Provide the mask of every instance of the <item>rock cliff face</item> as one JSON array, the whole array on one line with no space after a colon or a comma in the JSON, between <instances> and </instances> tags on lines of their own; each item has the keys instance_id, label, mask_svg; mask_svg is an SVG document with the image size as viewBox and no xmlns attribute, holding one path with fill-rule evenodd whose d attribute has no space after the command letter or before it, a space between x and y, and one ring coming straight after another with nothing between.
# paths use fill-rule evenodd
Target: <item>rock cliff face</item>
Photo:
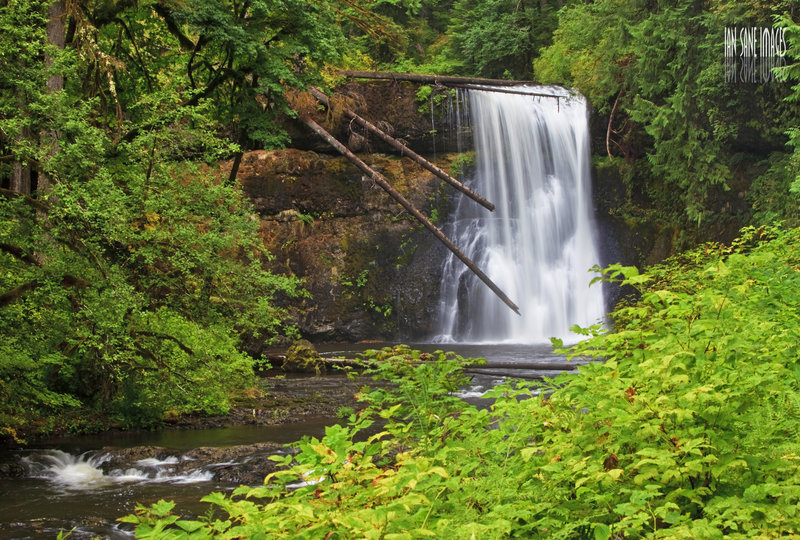
<instances>
[{"instance_id":1,"label":"rock cliff face","mask_svg":"<svg viewBox=\"0 0 800 540\"><path fill-rule=\"evenodd\" d=\"M376 125L394 137L403 141L415 151L423 155L459 152L458 139L455 135L452 114L456 94L453 90L440 87L432 88L426 98L421 99L418 94L422 85L414 83L398 81L350 81L336 89L336 95L341 97L334 100L333 105L345 106ZM396 152L389 145L366 133L338 113L314 115L318 122L324 124L337 139L347 144L354 153L365 153ZM299 123L286 124L293 148L329 153L331 148ZM469 131L465 129L460 142L466 146L470 146Z\"/></svg>"},{"instance_id":2,"label":"rock cliff face","mask_svg":"<svg viewBox=\"0 0 800 540\"><path fill-rule=\"evenodd\" d=\"M440 261L443 253L436 240L388 196L345 159L306 150L251 151L243 157L238 176L244 191L252 200L261 220L261 235L267 248L275 255L272 270L301 276L312 298L304 300L297 312L300 333L314 341L355 341L371 339L417 338L430 331L433 313L432 299L437 298L441 275ZM438 179L408 159L367 153L361 157L387 178L391 184L427 215L443 215L448 209L448 191ZM438 160L440 166L448 166L448 155Z\"/></svg>"},{"instance_id":3,"label":"rock cliff face","mask_svg":"<svg viewBox=\"0 0 800 540\"><path fill-rule=\"evenodd\" d=\"M298 123L286 124L292 140L292 149L250 152L243 157L237 178L261 218L261 235L267 248L275 255L272 270L301 276L312 298L304 300L295 313L302 336L313 341L421 340L433 334L446 248L355 167ZM456 134L452 114L455 95L451 90L434 88L429 95L417 83L391 82L350 82L338 89L334 107L346 106L403 141L447 171L459 152L471 149L469 130ZM454 190L410 160L392 153L388 146L358 129L339 113L320 112L313 101L305 104L305 111L387 178L390 183L433 221L442 224L449 215ZM638 264L659 262L673 250L674 233L657 227L627 222L615 215L615 208L625 202L625 188L619 176L600 169L593 171L597 224L603 263ZM599 138L599 129L599 125L591 127ZM422 102L417 95L428 95Z\"/></svg>"},{"instance_id":4,"label":"rock cliff face","mask_svg":"<svg viewBox=\"0 0 800 540\"><path fill-rule=\"evenodd\" d=\"M339 341L423 339L432 332L441 277L441 264L447 249L349 161L339 155L297 122L286 125L292 140L291 149L249 152L243 158L236 178L260 215L263 242L275 257L272 270L302 277L311 298L305 299L295 312L302 336L313 341ZM400 82L349 83L338 89L333 113L318 111L313 103L305 105L317 121L388 179L390 184L437 224L443 222L449 210L452 189L408 158L384 153L391 150L386 144L360 131L335 109L346 105L447 170L455 156L455 149L442 104L453 95L446 90L434 90L436 113L430 114L430 102L417 99L418 85ZM225 163L221 173L227 174L232 163Z\"/></svg>"}]
</instances>

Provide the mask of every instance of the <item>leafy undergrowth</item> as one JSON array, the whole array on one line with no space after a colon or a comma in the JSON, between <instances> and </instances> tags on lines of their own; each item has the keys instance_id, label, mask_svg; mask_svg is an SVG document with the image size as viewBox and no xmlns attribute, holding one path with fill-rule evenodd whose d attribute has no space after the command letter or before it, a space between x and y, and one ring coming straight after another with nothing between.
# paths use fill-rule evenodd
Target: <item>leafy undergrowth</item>
<instances>
[{"instance_id":1,"label":"leafy undergrowth","mask_svg":"<svg viewBox=\"0 0 800 540\"><path fill-rule=\"evenodd\" d=\"M585 329L588 338L568 353L605 359L582 367L578 374L561 376L540 393L520 382L496 388L492 410L478 410L449 394L462 380L460 358L443 353L427 364L419 353L402 348L371 353L384 360L378 374L398 382L394 388L362 393L369 407L347 427L332 426L324 438L301 441L297 456L275 457L291 468L268 476L263 487L241 487L230 497L215 493L204 498L216 508L215 517L197 521L181 520L171 504L162 501L122 520L135 524L138 537L317 538L491 538L500 537L605 538L666 537L671 538L770 537L799 535L800 380L800 230L748 229L734 246L707 245L644 274L617 265L606 270L606 277L638 288L639 299L615 310L616 331ZM356 436L378 419L386 421L380 434Z\"/></svg>"}]
</instances>

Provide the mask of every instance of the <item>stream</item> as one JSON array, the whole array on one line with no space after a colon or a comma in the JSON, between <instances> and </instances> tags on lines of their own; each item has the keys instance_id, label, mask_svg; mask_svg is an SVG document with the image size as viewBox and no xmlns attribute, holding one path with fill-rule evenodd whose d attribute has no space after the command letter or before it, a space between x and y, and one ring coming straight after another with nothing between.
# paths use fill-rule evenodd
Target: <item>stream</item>
<instances>
[{"instance_id":1,"label":"stream","mask_svg":"<svg viewBox=\"0 0 800 540\"><path fill-rule=\"evenodd\" d=\"M132 534L129 525L115 523L116 518L131 513L137 503L150 504L161 499L173 500L184 515L198 515L207 512L209 505L198 501L211 491L230 491L242 484L259 484L270 470L269 456L286 451L283 447L305 435L322 436L325 426L337 422L332 416L305 417L303 421L276 425L238 425L207 429L165 429L157 431L120 432L52 439L33 448L0 452L0 539L53 538L62 530L73 531L70 538L130 538ZM485 357L490 362L546 362L564 359L553 354L549 345L419 345L415 348L430 351L441 349L452 350L466 357ZM522 371L511 373L497 371L497 375L476 374L459 395L468 401L479 404L481 395L509 375L524 375ZM319 347L324 355L353 357L357 353L383 344ZM345 384L341 374L299 379L293 382L311 388ZM558 372L545 370L544 375L555 376Z\"/></svg>"}]
</instances>

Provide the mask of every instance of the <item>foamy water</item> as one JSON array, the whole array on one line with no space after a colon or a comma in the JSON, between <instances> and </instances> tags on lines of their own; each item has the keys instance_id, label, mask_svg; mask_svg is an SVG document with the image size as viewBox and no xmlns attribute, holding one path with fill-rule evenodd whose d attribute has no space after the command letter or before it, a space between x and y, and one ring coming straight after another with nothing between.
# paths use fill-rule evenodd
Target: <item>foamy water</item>
<instances>
[{"instance_id":1,"label":"foamy water","mask_svg":"<svg viewBox=\"0 0 800 540\"><path fill-rule=\"evenodd\" d=\"M44 479L68 489L95 489L118 484L137 482L167 482L181 484L211 481L214 472L208 469L224 464L215 464L205 468L175 473L174 465L179 464L179 459L173 455L163 459L149 458L136 461L134 467L104 471L103 465L109 461L110 456L104 453L88 452L76 455L58 450L50 450L36 455L23 458L23 462L29 470L30 477Z\"/></svg>"},{"instance_id":2,"label":"foamy water","mask_svg":"<svg viewBox=\"0 0 800 540\"><path fill-rule=\"evenodd\" d=\"M469 99L476 154L476 175L471 186L497 206L491 213L462 196L446 231L457 244L520 308L521 317L512 312L453 255L445 262L440 300L439 333L434 339L437 343L548 343L552 336L572 343L579 338L569 330L574 325L588 326L603 321L605 308L601 285L589 286L594 275L588 271L600 261L595 241L591 194L588 114L584 98L557 87L524 87L517 90L560 95L559 99L470 90Z\"/></svg>"}]
</instances>

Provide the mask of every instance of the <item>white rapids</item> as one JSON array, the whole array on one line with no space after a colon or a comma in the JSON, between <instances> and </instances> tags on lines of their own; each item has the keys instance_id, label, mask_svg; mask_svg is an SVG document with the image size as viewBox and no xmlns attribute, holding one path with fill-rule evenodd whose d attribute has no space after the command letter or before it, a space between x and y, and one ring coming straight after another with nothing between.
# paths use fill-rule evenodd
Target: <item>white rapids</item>
<instances>
[{"instance_id":1,"label":"white rapids","mask_svg":"<svg viewBox=\"0 0 800 540\"><path fill-rule=\"evenodd\" d=\"M210 481L213 477L213 471L198 469L176 474L171 466L179 462L178 458L173 456L162 460L149 458L137 461L134 468L116 469L104 472L103 465L108 459L106 454L89 452L77 455L57 450L50 450L37 455L23 459L31 477L44 479L68 489L81 490L90 490L118 484L137 482L167 482L180 484Z\"/></svg>"}]
</instances>

